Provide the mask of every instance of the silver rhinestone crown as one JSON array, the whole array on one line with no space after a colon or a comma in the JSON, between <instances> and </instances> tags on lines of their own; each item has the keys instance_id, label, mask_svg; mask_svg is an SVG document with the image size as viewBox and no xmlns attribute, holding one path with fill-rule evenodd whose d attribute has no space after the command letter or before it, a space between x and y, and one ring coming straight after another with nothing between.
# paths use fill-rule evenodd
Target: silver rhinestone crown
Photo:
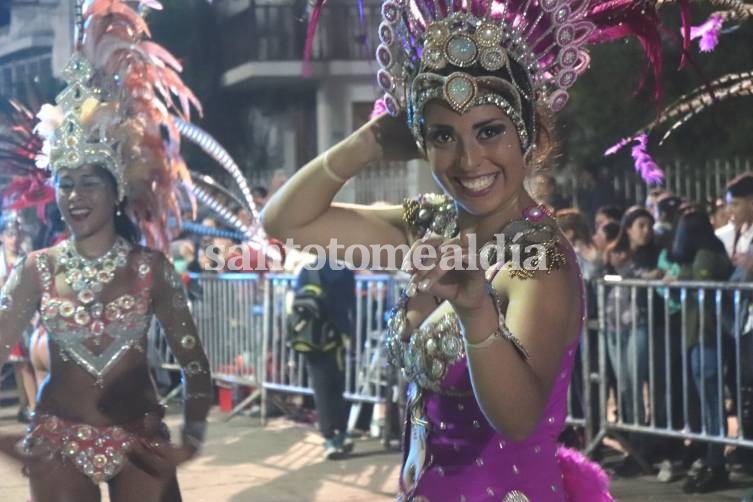
<instances>
[{"instance_id":1,"label":"silver rhinestone crown","mask_svg":"<svg viewBox=\"0 0 753 502\"><path fill-rule=\"evenodd\" d=\"M432 87L440 89L429 99L442 98L459 114L479 104L481 78L495 77L506 81L509 87L499 94L496 85L492 85L492 93L503 108L517 110L517 116L510 116L516 126L524 125L519 97L530 103L541 102L554 112L561 110L568 100L568 89L588 66L589 57L583 46L595 28L586 18L589 0L504 0L500 1L408 0L386 0L382 6L383 21L379 27L380 44L375 54L381 68L377 75L377 81L385 93L384 101L387 112L396 117L403 109L409 113L409 121L415 135L419 131L423 104ZM527 141L518 129L522 144L531 143L534 128L532 122L526 130ZM511 62L521 68L524 74L519 77L510 69Z\"/></svg>"}]
</instances>

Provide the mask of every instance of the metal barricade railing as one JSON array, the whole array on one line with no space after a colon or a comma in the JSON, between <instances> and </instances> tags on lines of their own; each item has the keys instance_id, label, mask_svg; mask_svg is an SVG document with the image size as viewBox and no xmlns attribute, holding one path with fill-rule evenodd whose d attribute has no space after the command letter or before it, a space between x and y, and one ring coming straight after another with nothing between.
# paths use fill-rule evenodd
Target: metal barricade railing
<instances>
[{"instance_id":1,"label":"metal barricade railing","mask_svg":"<svg viewBox=\"0 0 753 502\"><path fill-rule=\"evenodd\" d=\"M303 356L286 346L287 317L292 299L296 276L288 274L239 274L195 274L190 277L195 282L191 289L196 292L192 307L199 333L209 358L213 379L255 387L255 392L236 408L234 412L249 404L252 399L260 398L261 416L266 417L269 391L299 394L312 394ZM407 281L388 274L357 274L356 279L356 303L355 328L345 355L345 398L356 403L381 403L395 399L392 385L398 376L388 366L383 348L387 312L394 304ZM586 416L581 412L589 409L589 393L584 390L589 384L591 371L588 364L588 349L581 352L582 370L578 392L571 390L568 402L568 423L586 427ZM157 336L152 344L156 347L161 366L166 369L178 369L163 338ZM579 410L576 415L576 398Z\"/></svg>"},{"instance_id":2,"label":"metal barricade railing","mask_svg":"<svg viewBox=\"0 0 753 502\"><path fill-rule=\"evenodd\" d=\"M265 365L263 343L267 327L265 315L265 294L266 280L258 273L234 273L230 274L190 274L191 308L198 332L208 358L213 380L234 384L239 384L253 388L254 392L235 408L230 416L260 397L262 383L266 377L264 373ZM175 360L164 337L156 324L150 332L150 346L160 368L169 371L179 370L179 366ZM180 391L180 386L169 393L162 401L167 401Z\"/></svg>"},{"instance_id":3,"label":"metal barricade railing","mask_svg":"<svg viewBox=\"0 0 753 502\"><path fill-rule=\"evenodd\" d=\"M610 276L597 282L599 329L599 431L589 447L596 447L606 435L614 436L631 452L631 446L621 433L640 433L736 446L753 447L750 413L753 396L753 332L748 324L753 322L753 284L749 283L627 280ZM736 435L727 434L727 415L735 417L739 429ZM609 392L613 393L617 414L616 418L609 417ZM613 383L607 380L610 364L615 376ZM646 467L644 460L637 454L636 459ZM732 404L731 409L725 409L725 401Z\"/></svg>"},{"instance_id":4,"label":"metal barricade railing","mask_svg":"<svg viewBox=\"0 0 753 502\"><path fill-rule=\"evenodd\" d=\"M382 336L385 326L385 311L389 309L399 285L391 275L357 275L354 294L356 298L355 331L351 335L345 355L345 398L352 401L377 403L383 401L385 380L383 373L386 361L382 353ZM262 416L266 416L267 390L301 394L312 394L303 356L290 348L286 343L287 317L295 285L295 275L269 274L265 279L267 285L264 306L264 322L268 329L263 341L262 348L267 364L262 394Z\"/></svg>"}]
</instances>

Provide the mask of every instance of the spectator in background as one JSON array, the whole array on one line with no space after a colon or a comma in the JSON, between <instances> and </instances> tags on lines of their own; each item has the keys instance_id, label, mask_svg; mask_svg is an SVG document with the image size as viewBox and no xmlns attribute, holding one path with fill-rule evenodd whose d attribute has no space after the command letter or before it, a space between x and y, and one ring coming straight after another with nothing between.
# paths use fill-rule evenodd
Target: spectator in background
<instances>
[{"instance_id":1,"label":"spectator in background","mask_svg":"<svg viewBox=\"0 0 753 502\"><path fill-rule=\"evenodd\" d=\"M195 253L195 247L192 241L185 239L177 240L171 243L171 252L174 268L179 274L183 274L187 271L189 266L194 259Z\"/></svg>"},{"instance_id":2,"label":"spectator in background","mask_svg":"<svg viewBox=\"0 0 753 502\"><path fill-rule=\"evenodd\" d=\"M554 176L548 174L540 173L534 176L530 184L530 193L532 197L537 203L542 204L553 210L557 210L566 208L570 206L569 202L559 193L556 181Z\"/></svg>"},{"instance_id":3,"label":"spectator in background","mask_svg":"<svg viewBox=\"0 0 753 502\"><path fill-rule=\"evenodd\" d=\"M653 228L656 241L660 248L667 249L672 245L674 230L680 215L680 209L683 202L681 198L666 192L660 195L656 201L654 213L655 223Z\"/></svg>"},{"instance_id":4,"label":"spectator in background","mask_svg":"<svg viewBox=\"0 0 753 502\"><path fill-rule=\"evenodd\" d=\"M252 198L256 207L257 211L261 211L266 203L269 195L268 189L266 187L259 185L252 187L251 192Z\"/></svg>"},{"instance_id":5,"label":"spectator in background","mask_svg":"<svg viewBox=\"0 0 753 502\"><path fill-rule=\"evenodd\" d=\"M618 238L607 248L607 264L610 273L615 273L624 277L628 277L648 279L656 279L662 277L657 268L657 263L660 250L655 241L653 233L654 218L646 209L640 206L631 206L622 218Z\"/></svg>"},{"instance_id":6,"label":"spectator in background","mask_svg":"<svg viewBox=\"0 0 753 502\"><path fill-rule=\"evenodd\" d=\"M716 235L722 241L729 256L735 261L735 257L739 254L744 262L739 263L745 268L753 270L753 263L748 263L745 257L753 240L753 174L745 173L738 176L729 182L726 189L725 198L727 205L729 217L729 223L716 231Z\"/></svg>"},{"instance_id":7,"label":"spectator in background","mask_svg":"<svg viewBox=\"0 0 753 502\"><path fill-rule=\"evenodd\" d=\"M645 290L639 290L635 304L637 310L633 310L633 304L630 292L623 287L615 286L608 289L606 306L607 344L609 359L616 373L621 403L620 412L622 421L628 424L646 424L646 416L643 394L644 385L648 382L649 340L648 298ZM662 274L656 269L659 250L653 239L653 216L642 206L633 206L624 214L617 239L607 249L606 272L628 278L659 279ZM632 457L627 457L624 463L617 468L617 473L625 476L637 474L641 469ZM638 453L645 456L649 453L650 446L643 435L635 434L629 439Z\"/></svg>"},{"instance_id":8,"label":"spectator in background","mask_svg":"<svg viewBox=\"0 0 753 502\"><path fill-rule=\"evenodd\" d=\"M610 177L610 171L608 167L592 165L588 165L578 171L577 205L584 212L588 222L593 222L599 208L620 201L621 197L616 193ZM621 214L614 219L619 222ZM593 226L594 230L599 226Z\"/></svg>"},{"instance_id":9,"label":"spectator in background","mask_svg":"<svg viewBox=\"0 0 753 502\"><path fill-rule=\"evenodd\" d=\"M753 173L743 173L728 183L725 196L731 221L725 226L717 230L716 234L722 242L733 264L734 268L729 280L733 282L753 282L753 201ZM753 299L749 293L743 292L739 308L735 316L729 316L740 320L739 334L733 327L733 333L740 338L740 386L743 436L747 439L753 438ZM737 448L733 454L738 462L750 465L753 461L753 451Z\"/></svg>"},{"instance_id":10,"label":"spectator in background","mask_svg":"<svg viewBox=\"0 0 753 502\"><path fill-rule=\"evenodd\" d=\"M314 270L304 266L299 273L296 284L296 292L308 285L317 285L323 291L326 306L325 319L333 323L342 337L343 343L330 350L314 350L304 353L314 392L314 401L317 412L317 419L320 432L325 440L324 457L329 460L341 459L353 450L353 443L347 432L348 407L343 394L345 390L345 375L344 358L348 342L354 338L356 312L355 273L346 267L335 269L330 262L325 261L323 268Z\"/></svg>"},{"instance_id":11,"label":"spectator in background","mask_svg":"<svg viewBox=\"0 0 753 502\"><path fill-rule=\"evenodd\" d=\"M251 212L247 209L243 207L239 207L235 212L235 216L237 217L241 224L245 225L249 227L253 225L253 218ZM258 205L256 209L259 209Z\"/></svg>"},{"instance_id":12,"label":"spectator in background","mask_svg":"<svg viewBox=\"0 0 753 502\"><path fill-rule=\"evenodd\" d=\"M600 278L603 274L603 252L594 245L585 215L574 207L557 211L555 219L563 233L573 247L586 286L586 312L589 319L597 310L597 296L592 280ZM580 341L571 376L572 381L571 386L573 397L573 416L582 417L588 417L591 421L598 420L598 408L586 409L586 402L584 392L592 389L591 385L585 385L583 362L581 351L586 349L590 359L587 364L594 368L598 367L598 332L588 329L584 324L584 336ZM565 430L559 439L569 446L578 447L586 446L579 439L576 429L571 427ZM590 396L592 404L598 402L598 395L593 391Z\"/></svg>"},{"instance_id":13,"label":"spectator in background","mask_svg":"<svg viewBox=\"0 0 753 502\"><path fill-rule=\"evenodd\" d=\"M264 273L270 271L282 271L282 265L285 261L285 246L279 241L272 239L264 243L254 242L243 242L236 248L225 254L226 262L225 271L232 272L255 272Z\"/></svg>"},{"instance_id":14,"label":"spectator in background","mask_svg":"<svg viewBox=\"0 0 753 502\"><path fill-rule=\"evenodd\" d=\"M214 229L219 228L219 224L216 219L209 217L202 219L201 225L209 229ZM211 235L203 235L200 239L199 244L199 248L203 250L210 245L211 245L213 238Z\"/></svg>"},{"instance_id":15,"label":"spectator in background","mask_svg":"<svg viewBox=\"0 0 753 502\"><path fill-rule=\"evenodd\" d=\"M622 218L624 211L619 206L613 205L606 205L598 208L594 217L594 229L597 230L605 224L605 223L612 222L619 224Z\"/></svg>"},{"instance_id":16,"label":"spectator in background","mask_svg":"<svg viewBox=\"0 0 753 502\"><path fill-rule=\"evenodd\" d=\"M685 339L689 354L690 367L696 390L700 396L703 388L704 400L700 403L706 434L725 436L725 426L723 422L722 399L718 386L719 375L722 370L717 361L723 357L717 353L717 324L722 321L716 317L713 295L706 295L703 306L699 304L698 296L689 291L686 300ZM693 210L680 217L671 252L673 261L679 265L677 279L692 281L725 281L730 275L732 266L723 244L715 235L707 214L699 210ZM702 468L688 477L683 488L686 493L704 493L724 488L729 483L729 474L725 466L724 445L720 443L708 443L706 456ZM701 323L701 315L705 321Z\"/></svg>"},{"instance_id":17,"label":"spectator in background","mask_svg":"<svg viewBox=\"0 0 753 502\"><path fill-rule=\"evenodd\" d=\"M19 340L10 351L7 362L13 365L14 375L19 397L19 410L17 416L19 422L29 423L36 405L37 384L30 361L29 342L33 326L31 322L26 328ZM9 278L14 266L21 261L30 250L30 236L28 232L26 223L18 212L11 210L7 210L2 213L2 233L0 237L0 287L1 289Z\"/></svg>"},{"instance_id":18,"label":"spectator in background","mask_svg":"<svg viewBox=\"0 0 753 502\"><path fill-rule=\"evenodd\" d=\"M728 224L730 219L730 218L728 209L725 200L720 198L713 201L710 205L709 218L712 225L716 231Z\"/></svg>"},{"instance_id":19,"label":"spectator in background","mask_svg":"<svg viewBox=\"0 0 753 502\"><path fill-rule=\"evenodd\" d=\"M669 193L666 189L659 187L655 187L649 191L647 195L644 203L644 207L656 218L656 205L660 197L665 194Z\"/></svg>"},{"instance_id":20,"label":"spectator in background","mask_svg":"<svg viewBox=\"0 0 753 502\"><path fill-rule=\"evenodd\" d=\"M586 282L601 277L603 270L603 255L594 244L591 235L585 216L578 209L572 208L557 210L556 217L556 222L574 249L583 277Z\"/></svg>"},{"instance_id":21,"label":"spectator in background","mask_svg":"<svg viewBox=\"0 0 753 502\"><path fill-rule=\"evenodd\" d=\"M602 255L606 252L607 247L614 241L615 241L619 233L620 227L620 223L613 221L608 221L597 228L593 236L593 243Z\"/></svg>"},{"instance_id":22,"label":"spectator in background","mask_svg":"<svg viewBox=\"0 0 753 502\"><path fill-rule=\"evenodd\" d=\"M654 233L657 246L661 249L658 259L657 268L662 271L665 276L672 277L677 277L679 273L679 264L675 263L671 258L671 251L674 239L674 231L680 216L680 210L683 205L682 199L673 195L668 192L664 192L657 200L655 206L655 215L657 219L653 226ZM670 298L666 306L669 310L670 316L680 312L682 306L676 298ZM685 207L689 209L689 206L685 205Z\"/></svg>"}]
</instances>

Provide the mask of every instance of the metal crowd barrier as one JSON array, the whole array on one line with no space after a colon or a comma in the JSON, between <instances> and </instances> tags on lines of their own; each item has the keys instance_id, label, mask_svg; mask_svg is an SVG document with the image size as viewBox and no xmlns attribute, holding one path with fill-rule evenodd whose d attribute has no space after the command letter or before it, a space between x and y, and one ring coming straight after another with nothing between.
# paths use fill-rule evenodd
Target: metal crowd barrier
<instances>
[{"instance_id":1,"label":"metal crowd barrier","mask_svg":"<svg viewBox=\"0 0 753 502\"><path fill-rule=\"evenodd\" d=\"M389 275L382 274L356 275L356 301L355 332L351 334L345 355L345 399L356 402L380 403L385 400L386 374L386 361L382 349L382 339L385 329L385 313L390 307L399 290L399 282ZM295 275L269 274L266 278L265 325L269 327L268 335L263 337L262 349L267 361L267 369L262 386L262 417L266 416L266 409L268 402L268 390L300 394L313 394L303 356L289 348L286 343L287 317L295 285Z\"/></svg>"},{"instance_id":2,"label":"metal crowd barrier","mask_svg":"<svg viewBox=\"0 0 753 502\"><path fill-rule=\"evenodd\" d=\"M265 281L259 273L235 273L231 274L191 274L188 289L191 307L199 335L209 360L213 380L230 384L239 384L255 390L232 411L232 416L261 396L261 386L266 377L263 372L266 351L262 347L264 340L263 333L268 330L265 301ZM157 322L150 332L152 358L160 369L170 371L180 371ZM182 390L178 385L163 398L163 403L176 396Z\"/></svg>"},{"instance_id":3,"label":"metal crowd barrier","mask_svg":"<svg viewBox=\"0 0 753 502\"><path fill-rule=\"evenodd\" d=\"M232 416L256 399L260 401L261 417L266 417L269 403L277 393L313 394L303 357L285 344L287 319L296 276L285 274L233 274L192 274L192 307L199 333L210 361L214 380L253 387L254 392L233 410ZM406 281L387 274L356 274L356 308L355 329L345 355L345 398L355 403L398 403L398 375L388 365L383 348L386 320L385 315L397 299ZM568 409L570 424L586 426L584 410L589 409L589 392L571 390ZM160 366L168 370L179 370L163 338L156 334L151 345L155 348ZM578 382L585 386L589 380L588 351L585 345L581 355L582 375ZM164 400L177 394L181 388L176 388ZM350 426L355 420L355 415L351 414Z\"/></svg>"},{"instance_id":4,"label":"metal crowd barrier","mask_svg":"<svg viewBox=\"0 0 753 502\"><path fill-rule=\"evenodd\" d=\"M605 436L615 437L631 452L631 444L622 434L636 433L753 448L753 284L721 282L675 282L628 280L610 276L596 283L599 321L598 352L599 428L588 449L595 448ZM607 416L610 393L616 403L616 417ZM727 430L728 416L733 417L738 429L734 435ZM647 468L645 461L637 454L635 458ZM616 377L609 378L610 368Z\"/></svg>"}]
</instances>

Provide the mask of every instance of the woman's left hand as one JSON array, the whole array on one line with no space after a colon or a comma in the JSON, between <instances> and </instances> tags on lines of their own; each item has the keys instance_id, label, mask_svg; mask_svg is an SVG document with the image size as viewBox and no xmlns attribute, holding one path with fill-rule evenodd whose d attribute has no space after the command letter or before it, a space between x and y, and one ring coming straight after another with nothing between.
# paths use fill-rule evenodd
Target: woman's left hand
<instances>
[{"instance_id":1,"label":"woman's left hand","mask_svg":"<svg viewBox=\"0 0 753 502\"><path fill-rule=\"evenodd\" d=\"M417 291L446 299L458 310L472 310L483 304L483 299L488 295L485 284L485 272L482 268L478 250L469 248L469 239L465 234L451 240L432 234L413 244L403 264L403 270L411 274L411 278L407 288L408 295L413 296Z\"/></svg>"},{"instance_id":2,"label":"woman's left hand","mask_svg":"<svg viewBox=\"0 0 753 502\"><path fill-rule=\"evenodd\" d=\"M186 462L194 457L196 453L195 449L187 445L176 446L166 441L152 441L144 439L145 440L137 440L132 443L127 453L129 460L135 465L152 476L160 478L168 477L174 475L178 466Z\"/></svg>"}]
</instances>

